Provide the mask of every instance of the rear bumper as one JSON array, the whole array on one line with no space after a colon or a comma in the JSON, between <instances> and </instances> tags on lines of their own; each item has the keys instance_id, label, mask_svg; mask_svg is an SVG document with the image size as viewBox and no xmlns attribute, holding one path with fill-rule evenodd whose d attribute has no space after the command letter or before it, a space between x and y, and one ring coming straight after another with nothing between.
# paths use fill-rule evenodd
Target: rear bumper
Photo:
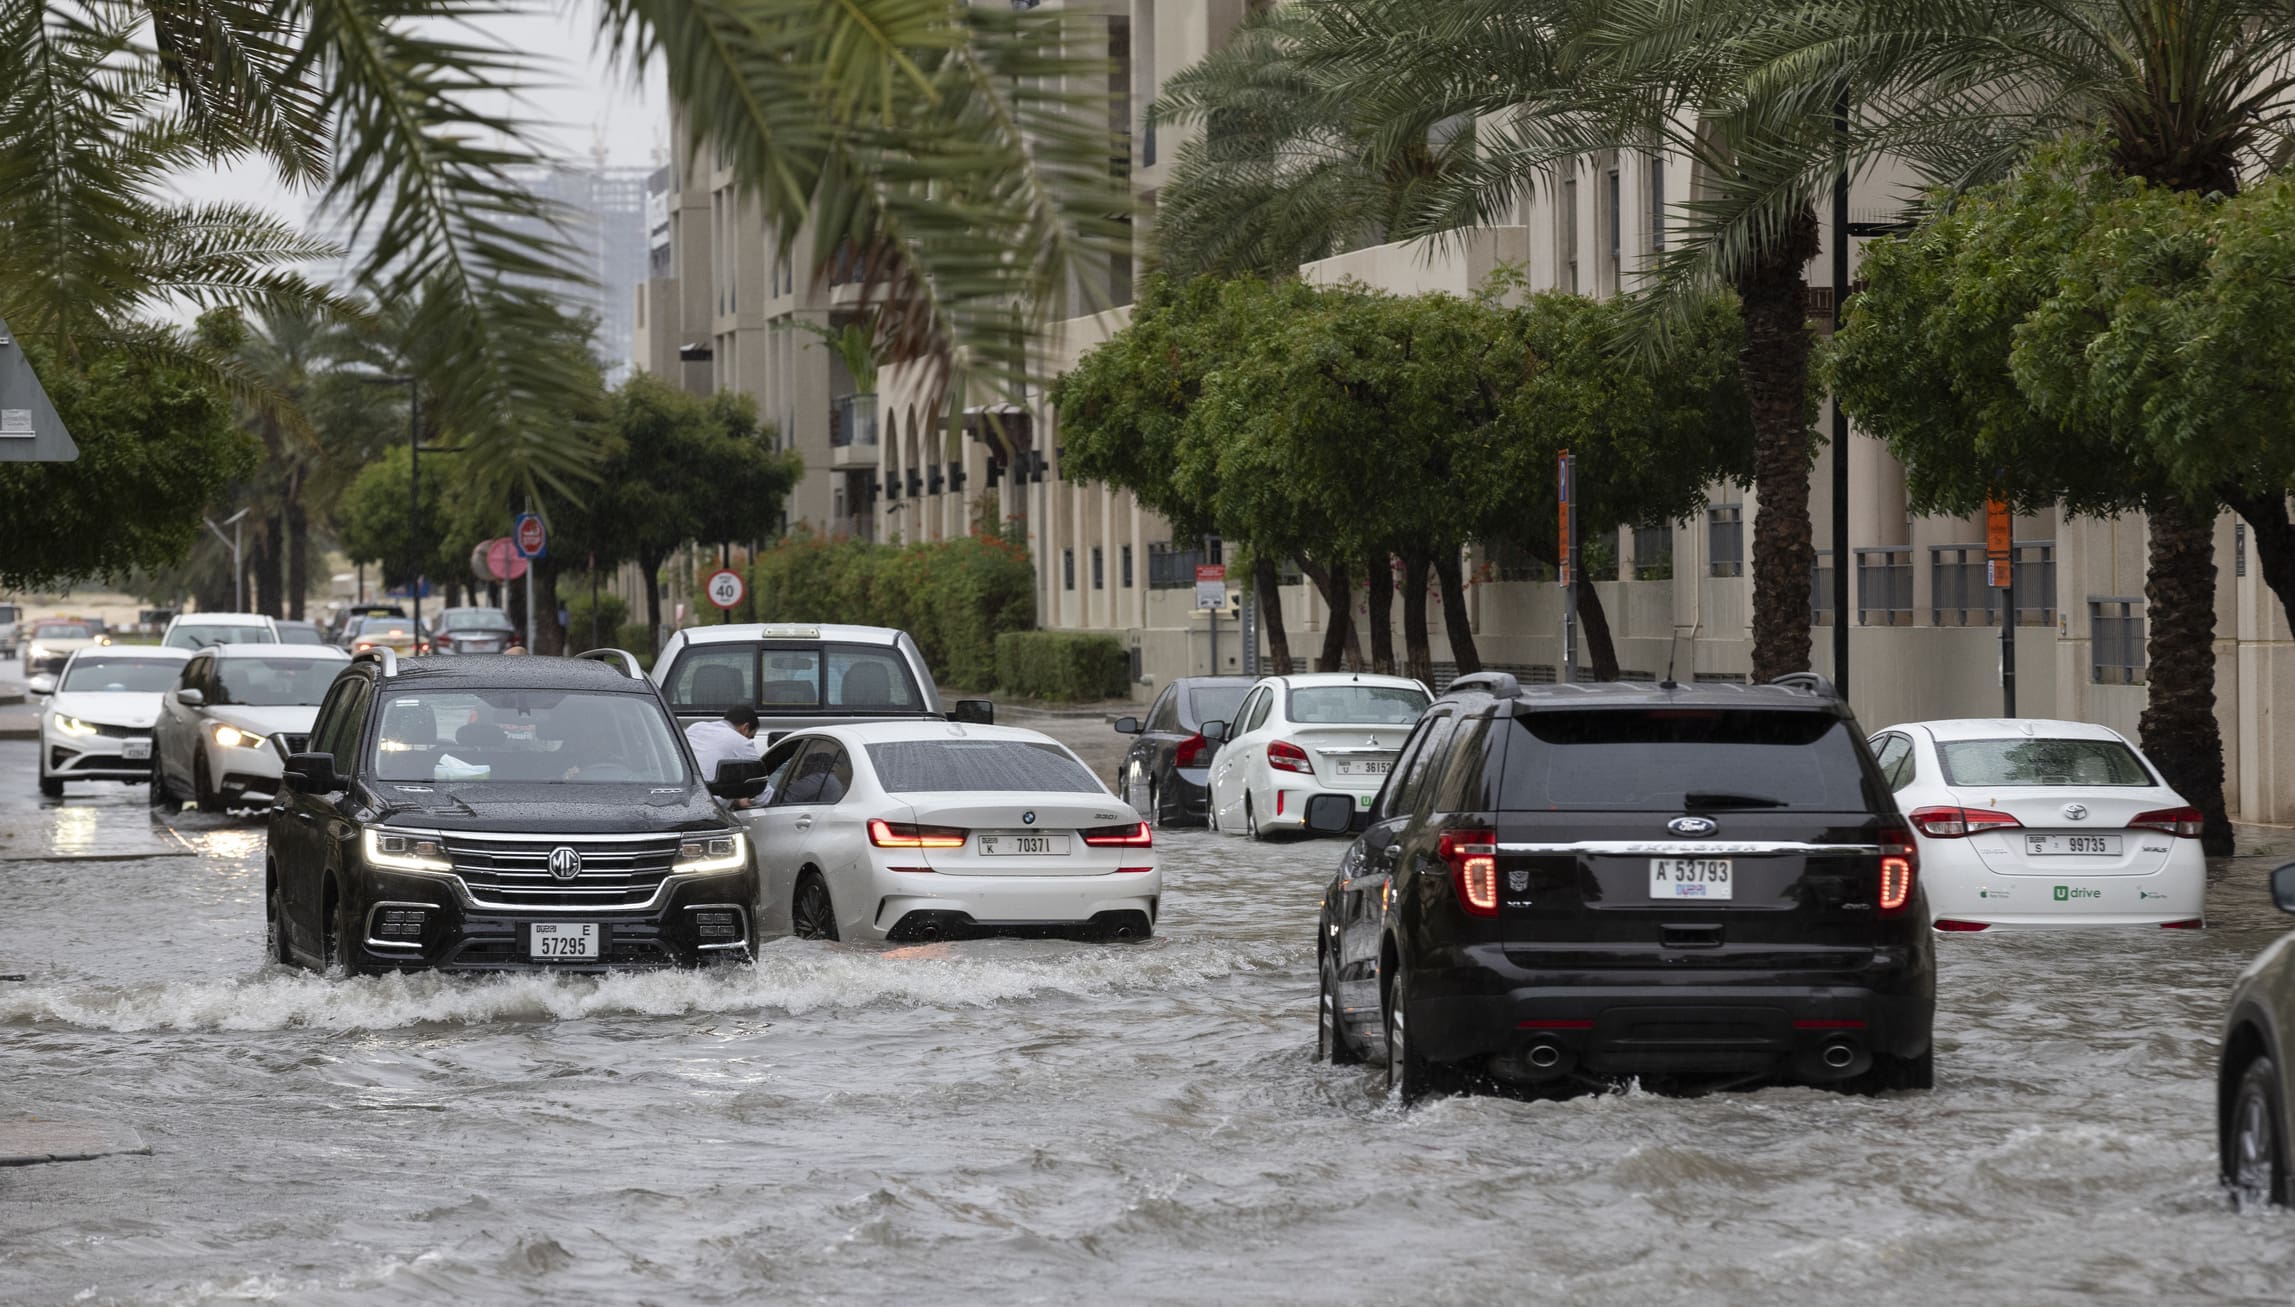
<instances>
[{"instance_id":1,"label":"rear bumper","mask_svg":"<svg viewBox=\"0 0 2295 1307\"><path fill-rule=\"evenodd\" d=\"M1934 1010L1933 969L1923 948L1876 948L1871 965L1838 971L1795 973L1724 970L1536 971L1506 963L1498 946L1482 946L1458 965L1412 970L1410 1029L1419 1054L1442 1063L1485 1062L1496 1074L1519 1069L1529 1078L1575 1070L1605 1075L1666 1074L1789 1074L1816 1080L1845 1078L1868 1068L1873 1054L1914 1057L1930 1049ZM1529 1056L1543 1046L1560 1056L1535 1067ZM1827 1051L1846 1048L1847 1061L1828 1062Z\"/></svg>"},{"instance_id":2,"label":"rear bumper","mask_svg":"<svg viewBox=\"0 0 2295 1307\"><path fill-rule=\"evenodd\" d=\"M1029 928L1083 928L1114 913L1140 914L1152 925L1161 893L1160 871L1089 876L980 876L884 871L875 875L872 916L867 921L867 934L879 939L893 939L897 928L914 914L938 914L948 919L965 918L981 931L1025 933Z\"/></svg>"},{"instance_id":3,"label":"rear bumper","mask_svg":"<svg viewBox=\"0 0 2295 1307\"><path fill-rule=\"evenodd\" d=\"M2205 914L2206 867L2194 841L2177 841L2194 847L2176 850L2164 866L2147 873L2108 875L2057 872L2042 865L2039 870L2004 873L1965 857L1941 858L1924 864L1925 889L1934 919L1994 926L2045 929L2116 926L2156 926L2164 922L2198 919Z\"/></svg>"}]
</instances>

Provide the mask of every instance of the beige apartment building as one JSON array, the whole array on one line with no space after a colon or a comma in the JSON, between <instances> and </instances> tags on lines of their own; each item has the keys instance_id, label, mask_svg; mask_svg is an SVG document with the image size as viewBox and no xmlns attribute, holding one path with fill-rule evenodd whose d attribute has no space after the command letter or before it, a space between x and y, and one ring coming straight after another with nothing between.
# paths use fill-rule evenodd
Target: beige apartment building
<instances>
[{"instance_id":1,"label":"beige apartment building","mask_svg":"<svg viewBox=\"0 0 2295 1307\"><path fill-rule=\"evenodd\" d=\"M883 377L874 424L857 418L850 377L811 338L773 325L793 317L839 322L840 287L777 264L764 226L743 214L721 169L692 167L663 187L653 280L639 291L639 365L700 390L729 386L750 392L809 467L789 517L827 531L897 542L949 538L987 514L1022 525L1038 572L1040 621L1047 627L1109 631L1133 649L1141 699L1174 676L1250 668L1236 611L1196 612L1193 569L1217 543L1180 539L1120 490L1061 480L1058 423L1037 388L999 412L1021 450L1007 460L971 411L962 438L950 438L897 369ZM1832 612L1831 552L1820 550L1813 665L1832 673L1832 622L1850 624L1850 698L1868 728L1908 719L1999 714L2002 703L1997 593L1983 585L1983 521L1911 515L1902 470L1878 443L1853 432L1847 452L1852 613ZM1694 194L1697 180L1679 158L1596 157L1522 206L1511 225L1474 230L1443 244L1361 248L1303 269L1314 281L1353 281L1394 293L1471 292L1501 265L1521 266L1531 287L1607 296L1629 290L1665 236L1668 207ZM2015 522L2018 713L2098 721L2134 736L2144 702L2145 524L2140 517L2070 521L2053 512ZM1618 578L1599 585L1626 677L1745 678L1750 670L1750 540L1760 505L1752 492L1716 485L1702 515L1666 529L1621 531L1614 545ZM2226 741L2227 801L2241 821L2295 822L2295 767L2281 763L2295 735L2277 708L2295 709L2295 648L2277 602L2248 561L2244 527L2227 513L2218 526L2217 710ZM1141 116L1165 77L1211 51L1247 10L1247 0L1109 0L1067 5L1100 16L1118 74L1144 239L1180 133L1146 130ZM1561 667L1561 596L1549 576L1477 549L1469 563L1468 614L1484 664L1540 681ZM1127 322L1130 269L1117 267L1104 297L1081 295L1046 347L1052 376ZM1329 618L1313 588L1294 579L1282 596L1294 654L1315 649ZM1812 471L1815 539L1831 539L1831 448ZM1887 210L1902 178L1863 179L1851 199L1858 217ZM1810 265L1814 319L1830 316L1829 253ZM1440 620L1431 623L1440 680L1452 667ZM793 268L812 266L801 234Z\"/></svg>"}]
</instances>

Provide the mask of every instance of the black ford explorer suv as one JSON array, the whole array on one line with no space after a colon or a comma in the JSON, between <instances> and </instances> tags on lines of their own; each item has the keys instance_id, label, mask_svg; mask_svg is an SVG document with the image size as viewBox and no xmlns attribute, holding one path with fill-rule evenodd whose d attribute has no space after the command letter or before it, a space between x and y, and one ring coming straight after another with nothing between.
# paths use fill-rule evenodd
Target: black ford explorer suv
<instances>
[{"instance_id":1,"label":"black ford explorer suv","mask_svg":"<svg viewBox=\"0 0 2295 1307\"><path fill-rule=\"evenodd\" d=\"M1323 899L1318 936L1321 977L1319 1055L1339 1063L1383 1056L1392 1086L1405 1101L1484 1078L1516 1086L1634 1076L1718 1082L1776 1078L1868 1089L1931 1087L1935 968L1914 843L1848 709L1821 677L1804 673L1767 685L1641 683L1524 687L1504 673L1461 677L1417 725ZM1344 830L1344 800L1309 811L1311 829Z\"/></svg>"},{"instance_id":2,"label":"black ford explorer suv","mask_svg":"<svg viewBox=\"0 0 2295 1307\"><path fill-rule=\"evenodd\" d=\"M737 797L761 784L745 770L704 787L687 743L657 693L629 655L611 650L575 659L486 655L404 659L381 649L356 657L327 691L307 747L285 761L285 786L268 816L267 903L272 957L281 962L351 971L541 967L582 970L731 960L746 956L756 884L747 838L715 796Z\"/></svg>"}]
</instances>

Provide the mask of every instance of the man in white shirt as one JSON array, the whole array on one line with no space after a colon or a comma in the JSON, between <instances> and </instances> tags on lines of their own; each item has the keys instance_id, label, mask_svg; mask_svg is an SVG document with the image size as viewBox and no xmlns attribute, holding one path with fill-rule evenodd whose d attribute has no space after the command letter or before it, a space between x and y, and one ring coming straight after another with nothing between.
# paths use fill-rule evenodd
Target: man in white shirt
<instances>
[{"instance_id":1,"label":"man in white shirt","mask_svg":"<svg viewBox=\"0 0 2295 1307\"><path fill-rule=\"evenodd\" d=\"M727 710L723 717L694 723L686 731L705 782L714 781L720 763L726 761L754 761L759 755L754 742L759 723L758 715L749 707L737 706ZM735 807L748 807L763 803L768 796L761 795L755 800L735 800Z\"/></svg>"}]
</instances>

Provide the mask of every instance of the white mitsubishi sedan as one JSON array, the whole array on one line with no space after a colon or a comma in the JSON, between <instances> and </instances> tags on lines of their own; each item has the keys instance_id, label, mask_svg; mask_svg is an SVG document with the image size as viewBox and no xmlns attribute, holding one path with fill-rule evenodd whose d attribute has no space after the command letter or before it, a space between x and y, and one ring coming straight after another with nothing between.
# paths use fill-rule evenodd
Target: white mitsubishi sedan
<instances>
[{"instance_id":1,"label":"white mitsubishi sedan","mask_svg":"<svg viewBox=\"0 0 2295 1307\"><path fill-rule=\"evenodd\" d=\"M1153 933L1162 882L1151 829L1068 749L1042 734L1022 729L912 719L804 730L777 742L763 760L769 787L741 816L751 829L760 871L759 935L795 934L801 938L913 942L1002 934L1139 940Z\"/></svg>"},{"instance_id":2,"label":"white mitsubishi sedan","mask_svg":"<svg viewBox=\"0 0 2295 1307\"><path fill-rule=\"evenodd\" d=\"M1318 794L1336 792L1348 796L1359 814L1367 809L1392 768L1397 752L1433 697L1416 679L1372 674L1324 673L1265 677L1247 693L1234 718L1215 733L1207 724L1205 738L1222 737L1210 767L1210 824L1214 829L1260 836L1276 830L1304 831L1307 801Z\"/></svg>"},{"instance_id":3,"label":"white mitsubishi sedan","mask_svg":"<svg viewBox=\"0 0 2295 1307\"><path fill-rule=\"evenodd\" d=\"M2196 929L2203 925L2206 872L2200 842L2201 814L2161 780L2155 768L2119 733L2095 724L2041 719L1966 719L1897 724L1870 737L1876 759L1917 837L1922 877L1937 930L1978 931L1996 927L2146 926Z\"/></svg>"}]
</instances>

